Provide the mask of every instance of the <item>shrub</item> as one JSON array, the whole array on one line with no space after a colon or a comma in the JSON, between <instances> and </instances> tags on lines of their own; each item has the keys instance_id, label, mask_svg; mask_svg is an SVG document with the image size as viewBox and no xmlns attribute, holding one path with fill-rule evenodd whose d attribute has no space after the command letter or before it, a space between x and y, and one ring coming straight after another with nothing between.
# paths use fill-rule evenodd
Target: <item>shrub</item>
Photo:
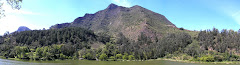
<instances>
[{"instance_id":1,"label":"shrub","mask_svg":"<svg viewBox=\"0 0 240 65\"><path fill-rule=\"evenodd\" d=\"M167 58L171 58L175 56L172 54L168 54L164 57Z\"/></svg>"},{"instance_id":2,"label":"shrub","mask_svg":"<svg viewBox=\"0 0 240 65\"><path fill-rule=\"evenodd\" d=\"M117 59L122 59L122 54L118 54L116 55Z\"/></svg>"},{"instance_id":3,"label":"shrub","mask_svg":"<svg viewBox=\"0 0 240 65\"><path fill-rule=\"evenodd\" d=\"M107 55L103 53L103 54L100 55L99 60L104 61L106 61L108 57L107 56Z\"/></svg>"},{"instance_id":4,"label":"shrub","mask_svg":"<svg viewBox=\"0 0 240 65\"><path fill-rule=\"evenodd\" d=\"M216 55L215 57L214 55L214 60L215 60L220 62L224 60L224 57L220 55Z\"/></svg>"},{"instance_id":5,"label":"shrub","mask_svg":"<svg viewBox=\"0 0 240 65\"><path fill-rule=\"evenodd\" d=\"M135 60L134 56L133 55L129 55L128 58L130 60Z\"/></svg>"},{"instance_id":6,"label":"shrub","mask_svg":"<svg viewBox=\"0 0 240 65\"><path fill-rule=\"evenodd\" d=\"M116 57L112 56L108 58L111 59L115 60L115 58Z\"/></svg>"},{"instance_id":7,"label":"shrub","mask_svg":"<svg viewBox=\"0 0 240 65\"><path fill-rule=\"evenodd\" d=\"M126 55L125 55L121 58L124 60L128 60L128 56Z\"/></svg>"},{"instance_id":8,"label":"shrub","mask_svg":"<svg viewBox=\"0 0 240 65\"><path fill-rule=\"evenodd\" d=\"M207 55L205 56L204 56L199 59L200 61L209 62L214 62L215 61L213 56L211 55Z\"/></svg>"}]
</instances>

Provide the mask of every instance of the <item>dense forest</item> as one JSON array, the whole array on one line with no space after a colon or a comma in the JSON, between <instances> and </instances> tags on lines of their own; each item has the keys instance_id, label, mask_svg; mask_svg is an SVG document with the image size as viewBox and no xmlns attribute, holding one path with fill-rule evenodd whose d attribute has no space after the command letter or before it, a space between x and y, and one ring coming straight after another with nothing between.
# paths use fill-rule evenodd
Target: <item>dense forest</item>
<instances>
[{"instance_id":1,"label":"dense forest","mask_svg":"<svg viewBox=\"0 0 240 65\"><path fill-rule=\"evenodd\" d=\"M94 31L89 30L77 27L70 27L66 28L55 29L43 30L33 30L29 31L15 32L10 34L5 32L4 36L0 36L0 55L6 58L13 58L33 60L39 60L72 59L77 59L100 60L104 61L111 60L115 61L120 60L144 60L162 58L166 58L182 60L203 61L209 62L220 61L239 61L240 59L239 55L240 41L240 33L232 30L223 30L219 33L218 29L213 28L212 30L196 31L198 34L198 36L194 37L190 35L186 32L173 33L169 33L159 38L150 38L143 33L139 36L137 40L131 40L127 38L121 33L119 33L118 37L113 37L108 35L104 33L95 34ZM179 28L183 31L185 29Z\"/></svg>"}]
</instances>

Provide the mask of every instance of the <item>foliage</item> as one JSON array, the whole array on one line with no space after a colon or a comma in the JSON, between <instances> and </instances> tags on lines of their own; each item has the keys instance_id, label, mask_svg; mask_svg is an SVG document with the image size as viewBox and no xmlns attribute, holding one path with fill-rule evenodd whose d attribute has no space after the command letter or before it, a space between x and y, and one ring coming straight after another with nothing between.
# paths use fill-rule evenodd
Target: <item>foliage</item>
<instances>
[{"instance_id":1,"label":"foliage","mask_svg":"<svg viewBox=\"0 0 240 65\"><path fill-rule=\"evenodd\" d=\"M213 56L211 55L205 55L207 56L200 57L199 60L201 61L210 62L214 62L215 61Z\"/></svg>"},{"instance_id":2,"label":"foliage","mask_svg":"<svg viewBox=\"0 0 240 65\"><path fill-rule=\"evenodd\" d=\"M125 53L124 54L122 57L123 60L128 60L128 55L129 54Z\"/></svg>"},{"instance_id":3,"label":"foliage","mask_svg":"<svg viewBox=\"0 0 240 65\"><path fill-rule=\"evenodd\" d=\"M163 37L160 43L160 52L166 52L160 55L163 56L167 54L172 54L176 51L182 51L183 49L184 48L190 44L192 43L192 41L191 36L186 33L175 33L177 34L173 33L168 34L167 36Z\"/></svg>"},{"instance_id":4,"label":"foliage","mask_svg":"<svg viewBox=\"0 0 240 65\"><path fill-rule=\"evenodd\" d=\"M233 61L240 61L240 55L237 55L239 47L238 46L238 39L234 39L240 37L238 33L232 31L226 32L228 31L224 30L220 33L215 29L212 31L200 31L199 36L193 37L187 33L183 32L177 33L169 33L165 35L161 38L156 38L153 40L149 37L143 33L140 34L137 40L131 40L126 37L120 32L117 38L112 36L108 36L103 33L99 35L94 33L92 31L81 28L60 28L62 29L38 30L18 32L11 33L11 34L7 33L3 36L0 36L0 55L9 58L14 58L34 60L48 60L63 59L61 60L68 59L79 59L96 60L98 59L102 61L112 60L116 61L117 60L144 60L162 58L167 58L181 60L186 60L199 61L210 62ZM100 43L105 45L99 48L93 48L91 47L93 43ZM235 44L233 46L226 43Z\"/></svg>"},{"instance_id":5,"label":"foliage","mask_svg":"<svg viewBox=\"0 0 240 65\"><path fill-rule=\"evenodd\" d=\"M128 58L128 60L135 60L135 59L133 55L129 55Z\"/></svg>"},{"instance_id":6,"label":"foliage","mask_svg":"<svg viewBox=\"0 0 240 65\"><path fill-rule=\"evenodd\" d=\"M122 59L122 54L117 54L116 57L118 59Z\"/></svg>"},{"instance_id":7,"label":"foliage","mask_svg":"<svg viewBox=\"0 0 240 65\"><path fill-rule=\"evenodd\" d=\"M99 38L108 38L104 37L95 35L92 31L81 28L63 28L61 29L41 30L25 31L19 32L15 32L11 34L6 34L2 37L1 35L0 40L0 54L3 56L13 58L27 59L38 60L45 60L64 59L70 59L74 58L76 59L79 55L76 53L80 50L79 49L87 48L85 49L90 49L90 45L94 42L103 43L109 41L100 42L103 41ZM80 56L85 56L86 59L95 59L95 55L94 50L87 50L85 54L84 54Z\"/></svg>"},{"instance_id":8,"label":"foliage","mask_svg":"<svg viewBox=\"0 0 240 65\"><path fill-rule=\"evenodd\" d=\"M100 55L99 59L103 61L106 61L108 57L107 56L107 55L103 53L103 54Z\"/></svg>"},{"instance_id":9,"label":"foliage","mask_svg":"<svg viewBox=\"0 0 240 65\"><path fill-rule=\"evenodd\" d=\"M193 59L193 57L187 54L182 53L178 53L178 51L177 51L173 54L169 54L164 57L165 58L167 58L179 60L188 60Z\"/></svg>"}]
</instances>

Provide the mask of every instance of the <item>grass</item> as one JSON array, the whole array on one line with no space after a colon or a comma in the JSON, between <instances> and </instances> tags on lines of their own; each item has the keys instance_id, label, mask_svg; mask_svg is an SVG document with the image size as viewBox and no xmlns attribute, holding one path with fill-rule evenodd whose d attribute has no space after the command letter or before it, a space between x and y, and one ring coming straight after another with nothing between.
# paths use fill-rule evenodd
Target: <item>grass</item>
<instances>
[{"instance_id":1,"label":"grass","mask_svg":"<svg viewBox=\"0 0 240 65\"><path fill-rule=\"evenodd\" d=\"M159 59L154 59L144 60L146 61L153 61L158 60L156 61L164 60L178 62L191 63L205 63L218 64L240 64L240 62L238 61L229 61L215 62L209 62L197 61L183 60L170 59L166 58L157 58ZM2 56L0 56L0 58L5 59L13 60L20 61L25 61L23 59L13 58L6 58ZM131 61L129 60L127 60L117 59L117 61ZM143 60L130 60L132 61L143 61ZM113 59L108 59L108 61L113 61ZM53 60L56 61L60 61L60 59L56 59L58 60ZM68 58L68 60L69 60L69 59Z\"/></svg>"},{"instance_id":2,"label":"grass","mask_svg":"<svg viewBox=\"0 0 240 65\"><path fill-rule=\"evenodd\" d=\"M240 64L240 62L238 61L229 61L215 62L209 62L197 61L183 60L170 59L164 58L159 58L155 60L163 60L172 61L179 62L192 63L206 63L219 64Z\"/></svg>"}]
</instances>

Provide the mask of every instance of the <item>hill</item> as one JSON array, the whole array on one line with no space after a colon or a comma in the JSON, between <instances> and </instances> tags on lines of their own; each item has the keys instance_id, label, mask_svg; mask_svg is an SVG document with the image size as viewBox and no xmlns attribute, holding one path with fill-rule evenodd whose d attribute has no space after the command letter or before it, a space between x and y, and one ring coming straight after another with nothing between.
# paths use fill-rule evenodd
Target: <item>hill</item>
<instances>
[{"instance_id":1,"label":"hill","mask_svg":"<svg viewBox=\"0 0 240 65\"><path fill-rule=\"evenodd\" d=\"M27 27L25 26L20 26L17 31L19 32L23 31L27 31L32 30Z\"/></svg>"},{"instance_id":2,"label":"hill","mask_svg":"<svg viewBox=\"0 0 240 65\"><path fill-rule=\"evenodd\" d=\"M92 30L96 33L105 33L114 37L116 37L121 33L125 36L130 39L137 40L138 36L142 33L143 33L152 38L163 36L163 34L170 32L173 32L173 30L177 30L179 29L164 16L162 15L149 10L137 5L134 6L129 8L120 6L114 4L110 4L106 9L99 11L93 14L86 14L82 17L80 17L76 18L73 22L69 23L58 24L51 27L49 28L51 29L55 29L67 27L80 27Z\"/></svg>"},{"instance_id":3,"label":"hill","mask_svg":"<svg viewBox=\"0 0 240 65\"><path fill-rule=\"evenodd\" d=\"M120 59L137 60L141 60L154 59L165 56L170 53L171 54L177 51L183 50L186 46L192 43L193 37L188 33L193 33L197 35L197 33L183 29L183 28L179 29L164 16L160 14L153 12L142 7L137 5L129 8L118 6L114 4L110 4L106 9L99 11L94 14L86 14L85 16L76 18L73 22L69 23L57 24L53 26L47 30L35 30L19 32L16 32L0 37L0 55L6 57L23 59L40 60L70 59L84 58L90 60L98 60L96 59L105 60L111 59L114 60Z\"/></svg>"},{"instance_id":4,"label":"hill","mask_svg":"<svg viewBox=\"0 0 240 65\"><path fill-rule=\"evenodd\" d=\"M217 62L226 61L239 61L240 59L239 51L240 47L240 33L232 30L222 30L220 33L218 29L199 31L190 31L183 28L178 28L165 17L161 14L155 13L140 6L135 6L128 8L111 4L105 9L98 12L94 14L87 14L83 17L79 17L70 23L57 24L51 27L51 29L45 30L36 30L17 32L3 35L5 36L0 36L0 56L7 58L14 58L32 60L39 60L72 59L77 59L100 60L104 61L111 60L115 61L120 60L144 60L162 58L181 60L212 62L217 61Z\"/></svg>"}]
</instances>

